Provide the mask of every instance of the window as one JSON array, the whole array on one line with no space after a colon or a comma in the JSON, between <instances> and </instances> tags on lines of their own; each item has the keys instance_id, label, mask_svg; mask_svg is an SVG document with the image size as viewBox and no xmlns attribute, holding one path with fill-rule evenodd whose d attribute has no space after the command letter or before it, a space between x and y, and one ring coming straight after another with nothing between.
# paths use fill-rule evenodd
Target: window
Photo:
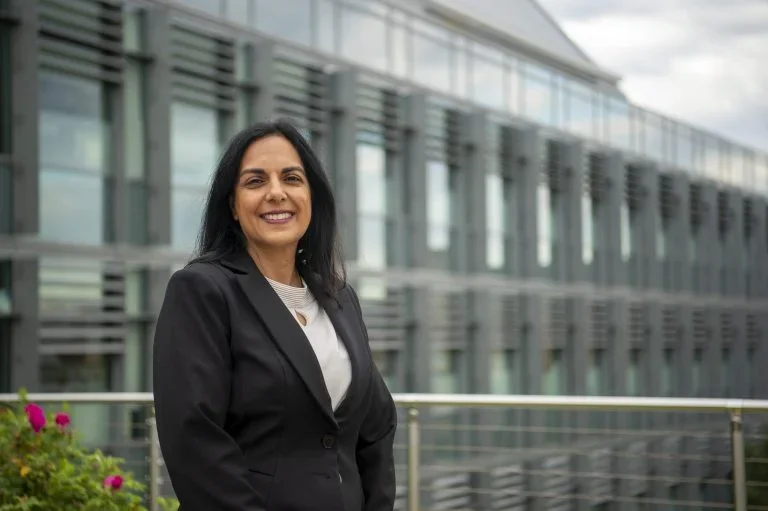
<instances>
[{"instance_id":1,"label":"window","mask_svg":"<svg viewBox=\"0 0 768 511\"><path fill-rule=\"evenodd\" d=\"M492 108L499 109L506 108L508 102L505 92L504 75L505 75L502 63L502 56L489 48L477 48L477 50L481 50L489 56L487 57L477 52L472 54L472 96L475 101L480 104Z\"/></svg>"},{"instance_id":2,"label":"window","mask_svg":"<svg viewBox=\"0 0 768 511\"><path fill-rule=\"evenodd\" d=\"M660 391L660 395L663 397L672 397L675 391L674 378L674 373L675 369L674 365L675 357L675 352L671 349L665 349L664 354L663 365L661 374Z\"/></svg>"},{"instance_id":3,"label":"window","mask_svg":"<svg viewBox=\"0 0 768 511\"><path fill-rule=\"evenodd\" d=\"M39 78L40 114L40 180L39 189L40 237L47 240L68 243L99 244L106 240L107 199L104 175L110 171L110 153L108 139L110 122L106 110L107 99L104 86L98 81L42 71Z\"/></svg>"},{"instance_id":4,"label":"window","mask_svg":"<svg viewBox=\"0 0 768 511\"><path fill-rule=\"evenodd\" d=\"M257 29L275 37L308 46L312 43L311 36L312 19L311 18L313 11L310 0L283 0L279 1L269 0L255 0L256 24Z\"/></svg>"},{"instance_id":5,"label":"window","mask_svg":"<svg viewBox=\"0 0 768 511\"><path fill-rule=\"evenodd\" d=\"M175 250L192 250L200 227L207 190L207 186L215 168L219 150L219 119L216 109L184 103L176 103L172 105L171 120L171 155L172 169L171 216L171 244Z\"/></svg>"},{"instance_id":6,"label":"window","mask_svg":"<svg viewBox=\"0 0 768 511\"><path fill-rule=\"evenodd\" d=\"M693 353L693 357L691 373L691 377L692 397L703 397L704 395L703 383L701 378L703 359L703 350L700 348L696 348Z\"/></svg>"},{"instance_id":7,"label":"window","mask_svg":"<svg viewBox=\"0 0 768 511\"><path fill-rule=\"evenodd\" d=\"M412 67L415 81L427 87L444 92L450 92L451 88L452 53L450 49L447 36L439 37L435 34L426 35L414 30L412 41L412 52L414 60Z\"/></svg>"},{"instance_id":8,"label":"window","mask_svg":"<svg viewBox=\"0 0 768 511\"><path fill-rule=\"evenodd\" d=\"M125 150L126 202L127 242L142 244L147 242L147 189L145 179L146 170L145 111L144 69L141 63L130 58L126 63L125 70L124 90L125 114Z\"/></svg>"},{"instance_id":9,"label":"window","mask_svg":"<svg viewBox=\"0 0 768 511\"><path fill-rule=\"evenodd\" d=\"M590 265L594 259L595 244L594 235L594 226L595 212L593 206L593 202L591 194L583 193L581 197L582 229L582 259L585 265Z\"/></svg>"},{"instance_id":10,"label":"window","mask_svg":"<svg viewBox=\"0 0 768 511\"><path fill-rule=\"evenodd\" d=\"M520 379L516 364L517 360L515 351L511 349L505 349L501 348L494 351L491 356L490 387L491 394L514 394L520 391L519 381Z\"/></svg>"},{"instance_id":11,"label":"window","mask_svg":"<svg viewBox=\"0 0 768 511\"><path fill-rule=\"evenodd\" d=\"M504 269L506 261L506 236L507 212L505 192L506 184L503 178L497 174L486 174L486 218L487 226L486 249L486 265L493 270Z\"/></svg>"},{"instance_id":12,"label":"window","mask_svg":"<svg viewBox=\"0 0 768 511\"><path fill-rule=\"evenodd\" d=\"M628 261L631 257L633 249L632 230L632 213L631 213L627 198L625 197L620 206L620 233L621 237L620 241L621 245L620 248L622 261Z\"/></svg>"},{"instance_id":13,"label":"window","mask_svg":"<svg viewBox=\"0 0 768 511\"><path fill-rule=\"evenodd\" d=\"M10 315L12 311L11 288L11 261L0 261L0 318Z\"/></svg>"},{"instance_id":14,"label":"window","mask_svg":"<svg viewBox=\"0 0 768 511\"><path fill-rule=\"evenodd\" d=\"M376 269L383 269L387 263L387 189L386 152L375 136L364 136L360 135L357 147L357 178L358 228L358 261L361 266Z\"/></svg>"},{"instance_id":15,"label":"window","mask_svg":"<svg viewBox=\"0 0 768 511\"><path fill-rule=\"evenodd\" d=\"M340 52L343 57L362 65L384 72L388 71L387 48L387 26L384 19L384 14L380 12L380 6L370 2L370 5L353 7L342 4L337 4L337 8L341 10L340 14L341 28L341 43ZM365 12L371 9L375 12Z\"/></svg>"},{"instance_id":16,"label":"window","mask_svg":"<svg viewBox=\"0 0 768 511\"><path fill-rule=\"evenodd\" d=\"M434 251L444 251L449 248L451 234L450 223L450 193L451 195L449 168L445 163L437 161L427 163L427 210L428 232L427 239L428 247Z\"/></svg>"},{"instance_id":17,"label":"window","mask_svg":"<svg viewBox=\"0 0 768 511\"><path fill-rule=\"evenodd\" d=\"M526 63L523 71L522 96L523 100L522 111L524 116L538 123L545 125L554 125L554 92L551 74L543 69L538 68L531 64Z\"/></svg>"}]
</instances>

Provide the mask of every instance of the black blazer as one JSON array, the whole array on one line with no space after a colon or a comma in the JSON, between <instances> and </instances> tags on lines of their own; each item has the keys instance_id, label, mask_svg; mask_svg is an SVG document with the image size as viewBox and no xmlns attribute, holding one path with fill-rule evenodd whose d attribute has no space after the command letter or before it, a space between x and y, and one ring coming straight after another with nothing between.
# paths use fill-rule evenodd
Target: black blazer
<instances>
[{"instance_id":1,"label":"black blazer","mask_svg":"<svg viewBox=\"0 0 768 511\"><path fill-rule=\"evenodd\" d=\"M171 275L155 332L153 367L155 410L160 447L182 511L392 511L395 494L393 444L397 421L394 403L382 378L374 365L357 296L349 285L325 309L351 357L352 381L346 396L335 414L315 354L299 325L249 257L244 253L216 263L194 263Z\"/></svg>"}]
</instances>

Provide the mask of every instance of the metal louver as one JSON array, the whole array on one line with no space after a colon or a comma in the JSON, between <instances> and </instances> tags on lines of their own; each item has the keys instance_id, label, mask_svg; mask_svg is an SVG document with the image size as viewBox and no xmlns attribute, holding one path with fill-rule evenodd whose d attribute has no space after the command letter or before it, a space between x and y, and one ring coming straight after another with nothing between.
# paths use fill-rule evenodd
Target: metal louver
<instances>
[{"instance_id":1,"label":"metal louver","mask_svg":"<svg viewBox=\"0 0 768 511\"><path fill-rule=\"evenodd\" d=\"M641 210L645 199L646 191L642 183L642 170L639 166L631 165L626 166L625 194L625 198L630 210L633 211L637 211Z\"/></svg>"},{"instance_id":2,"label":"metal louver","mask_svg":"<svg viewBox=\"0 0 768 511\"><path fill-rule=\"evenodd\" d=\"M690 220L691 229L694 233L698 231L700 227L704 222L704 215L705 205L703 201L703 193L702 186L698 184L690 184L689 198Z\"/></svg>"},{"instance_id":3,"label":"metal louver","mask_svg":"<svg viewBox=\"0 0 768 511\"><path fill-rule=\"evenodd\" d=\"M669 307L663 310L662 325L662 330L663 340L665 344L676 345L680 340L682 331L681 329L679 313L680 314L679 308Z\"/></svg>"},{"instance_id":4,"label":"metal louver","mask_svg":"<svg viewBox=\"0 0 768 511\"><path fill-rule=\"evenodd\" d=\"M568 300L564 298L552 298L549 303L549 324L550 336L552 343L556 346L562 347L567 345L570 322L568 315Z\"/></svg>"},{"instance_id":5,"label":"metal louver","mask_svg":"<svg viewBox=\"0 0 768 511\"><path fill-rule=\"evenodd\" d=\"M757 222L754 212L754 205L752 199L747 198L744 202L743 209L743 233L745 240L749 241L753 236L754 232L754 228Z\"/></svg>"},{"instance_id":6,"label":"metal louver","mask_svg":"<svg viewBox=\"0 0 768 511\"><path fill-rule=\"evenodd\" d=\"M319 68L298 63L279 56L273 60L275 95L275 107L277 115L287 117L293 121L301 128L311 133L325 134L328 129L330 115L328 101L329 77Z\"/></svg>"},{"instance_id":7,"label":"metal louver","mask_svg":"<svg viewBox=\"0 0 768 511\"><path fill-rule=\"evenodd\" d=\"M637 344L643 344L647 339L649 334L648 315L647 305L642 304L631 304L629 312L629 320L630 342Z\"/></svg>"},{"instance_id":8,"label":"metal louver","mask_svg":"<svg viewBox=\"0 0 768 511\"><path fill-rule=\"evenodd\" d=\"M601 300L599 301L593 301L591 308L592 322L591 335L593 345L605 346L609 344L610 340L610 329L608 309L608 303Z\"/></svg>"},{"instance_id":9,"label":"metal louver","mask_svg":"<svg viewBox=\"0 0 768 511\"><path fill-rule=\"evenodd\" d=\"M693 343L706 344L710 335L709 328L707 324L707 313L703 310L696 310L693 314L692 326L693 330Z\"/></svg>"},{"instance_id":10,"label":"metal louver","mask_svg":"<svg viewBox=\"0 0 768 511\"><path fill-rule=\"evenodd\" d=\"M180 25L172 25L170 37L171 46L172 80L174 95L182 99L207 105L223 111L234 111L236 100L235 73L235 53L234 42L216 35L203 33Z\"/></svg>"},{"instance_id":11,"label":"metal louver","mask_svg":"<svg viewBox=\"0 0 768 511\"><path fill-rule=\"evenodd\" d=\"M595 203L600 203L606 195L609 185L609 177L607 171L607 159L604 155L590 151L587 158L587 166L588 171L585 175L585 193L592 198Z\"/></svg>"},{"instance_id":12,"label":"metal louver","mask_svg":"<svg viewBox=\"0 0 768 511\"><path fill-rule=\"evenodd\" d=\"M521 334L520 298L516 295L508 295L501 297L501 312L502 316L501 327L501 332L505 333L502 341L504 345L509 345L517 342Z\"/></svg>"},{"instance_id":13,"label":"metal louver","mask_svg":"<svg viewBox=\"0 0 768 511\"><path fill-rule=\"evenodd\" d=\"M671 176L665 175L659 175L659 201L660 215L663 223L666 224L674 217L675 209L678 203L678 198L673 189L673 180Z\"/></svg>"},{"instance_id":14,"label":"metal louver","mask_svg":"<svg viewBox=\"0 0 768 511\"><path fill-rule=\"evenodd\" d=\"M720 331L721 339L724 344L735 342L737 334L736 325L732 313L728 312L723 312L720 316Z\"/></svg>"},{"instance_id":15,"label":"metal louver","mask_svg":"<svg viewBox=\"0 0 768 511\"><path fill-rule=\"evenodd\" d=\"M717 195L718 226L718 230L721 237L724 237L730 228L732 220L732 212L729 207L727 193L720 191Z\"/></svg>"},{"instance_id":16,"label":"metal louver","mask_svg":"<svg viewBox=\"0 0 768 511\"><path fill-rule=\"evenodd\" d=\"M564 152L562 144L553 140L545 140L543 147L543 153L541 173L541 178L543 183L548 183L549 187L551 193L556 194L562 191L564 186L565 173L563 161L564 157Z\"/></svg>"},{"instance_id":17,"label":"metal louver","mask_svg":"<svg viewBox=\"0 0 768 511\"><path fill-rule=\"evenodd\" d=\"M398 97L396 92L380 88L376 86L361 83L358 88L356 101L357 111L356 123L359 131L373 134L381 139L387 150L396 151L400 150L400 135L398 113Z\"/></svg>"},{"instance_id":18,"label":"metal louver","mask_svg":"<svg viewBox=\"0 0 768 511\"><path fill-rule=\"evenodd\" d=\"M407 326L406 295L403 289L388 287L384 296L379 299L364 296L360 297L363 313L371 344L392 345L397 348L402 347L405 341L405 334Z\"/></svg>"},{"instance_id":19,"label":"metal louver","mask_svg":"<svg viewBox=\"0 0 768 511\"><path fill-rule=\"evenodd\" d=\"M434 339L437 343L449 348L466 348L468 321L468 305L466 295L462 293L433 291L431 314Z\"/></svg>"},{"instance_id":20,"label":"metal louver","mask_svg":"<svg viewBox=\"0 0 768 511\"><path fill-rule=\"evenodd\" d=\"M122 37L122 9L120 4L105 1L99 2L84 0L42 0L39 7L40 63L42 67L53 69L115 84L122 83L123 58Z\"/></svg>"},{"instance_id":21,"label":"metal louver","mask_svg":"<svg viewBox=\"0 0 768 511\"><path fill-rule=\"evenodd\" d=\"M748 314L746 318L746 338L748 344L757 345L759 344L761 337L761 333L759 325L759 320L757 315L753 314Z\"/></svg>"},{"instance_id":22,"label":"metal louver","mask_svg":"<svg viewBox=\"0 0 768 511\"><path fill-rule=\"evenodd\" d=\"M461 142L460 138L461 112L431 103L427 105L426 126L426 146L427 158L431 160L444 161L450 168L458 168L461 164Z\"/></svg>"}]
</instances>

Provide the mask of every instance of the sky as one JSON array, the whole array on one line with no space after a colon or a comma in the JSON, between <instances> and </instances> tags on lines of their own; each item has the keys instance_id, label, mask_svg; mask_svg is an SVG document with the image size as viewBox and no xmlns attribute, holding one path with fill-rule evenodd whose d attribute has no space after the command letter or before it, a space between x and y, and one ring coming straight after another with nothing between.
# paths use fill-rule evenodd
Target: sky
<instances>
[{"instance_id":1,"label":"sky","mask_svg":"<svg viewBox=\"0 0 768 511\"><path fill-rule=\"evenodd\" d=\"M600 66L621 76L620 87L634 104L710 130L731 140L768 151L768 0L539 0L540 4L555 18L567 35Z\"/></svg>"}]
</instances>

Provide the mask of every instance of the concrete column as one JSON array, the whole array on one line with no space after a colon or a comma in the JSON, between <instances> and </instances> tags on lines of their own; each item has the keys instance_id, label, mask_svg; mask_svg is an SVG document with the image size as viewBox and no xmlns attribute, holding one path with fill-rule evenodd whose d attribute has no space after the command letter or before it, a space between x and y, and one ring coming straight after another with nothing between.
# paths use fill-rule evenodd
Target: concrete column
<instances>
[{"instance_id":1,"label":"concrete column","mask_svg":"<svg viewBox=\"0 0 768 511\"><path fill-rule=\"evenodd\" d=\"M541 153L539 133L533 129L510 128L512 156L515 162L515 199L517 208L515 212L515 228L518 235L518 251L515 255L519 262L518 271L521 278L537 278L543 274L538 262L538 187L540 179Z\"/></svg>"},{"instance_id":2,"label":"concrete column","mask_svg":"<svg viewBox=\"0 0 768 511\"><path fill-rule=\"evenodd\" d=\"M622 154L618 152L612 152L607 155L606 166L607 183L605 189L605 197L601 205L600 228L605 237L605 283L610 286L624 286L628 283L627 275L628 267L622 255L622 212L625 202L626 174Z\"/></svg>"},{"instance_id":3,"label":"concrete column","mask_svg":"<svg viewBox=\"0 0 768 511\"><path fill-rule=\"evenodd\" d=\"M724 290L726 295L736 297L744 297L746 285L744 275L747 245L744 236L744 197L741 191L732 189L727 192L729 221L725 241L723 245L723 256L725 285Z\"/></svg>"},{"instance_id":4,"label":"concrete column","mask_svg":"<svg viewBox=\"0 0 768 511\"><path fill-rule=\"evenodd\" d=\"M149 221L148 226L148 242L153 245L171 245L171 111L172 93L170 41L170 14L167 7L158 5L147 8L146 27L146 47L151 60L146 70L146 86L147 116L146 120L147 144L147 179L148 193L147 204Z\"/></svg>"},{"instance_id":5,"label":"concrete column","mask_svg":"<svg viewBox=\"0 0 768 511\"><path fill-rule=\"evenodd\" d=\"M697 251L700 258L700 273L698 277L700 281L700 291L706 294L720 294L721 241L719 231L718 206L717 189L710 183L703 183L702 188L702 198L704 205L704 219L701 227Z\"/></svg>"},{"instance_id":6,"label":"concrete column","mask_svg":"<svg viewBox=\"0 0 768 511\"><path fill-rule=\"evenodd\" d=\"M255 92L255 97L251 107L250 116L257 122L261 122L271 118L274 114L275 110L275 97L276 87L274 79L274 42L265 40L255 44L250 44L246 46L246 58L250 58L250 63L252 67L252 75Z\"/></svg>"},{"instance_id":7,"label":"concrete column","mask_svg":"<svg viewBox=\"0 0 768 511\"><path fill-rule=\"evenodd\" d=\"M407 217L407 227L409 252L408 257L409 266L413 268L423 268L427 266L429 251L427 244L426 158L426 96L422 93L415 93L403 99L403 124L405 171L406 188L408 199L404 204Z\"/></svg>"},{"instance_id":8,"label":"concrete column","mask_svg":"<svg viewBox=\"0 0 768 511\"><path fill-rule=\"evenodd\" d=\"M645 191L645 200L642 212L641 234L642 244L636 248L642 253L641 276L641 289L659 289L661 282L660 266L657 256L657 232L661 227L661 223L659 203L659 179L658 169L653 165L645 165L640 179Z\"/></svg>"},{"instance_id":9,"label":"concrete column","mask_svg":"<svg viewBox=\"0 0 768 511\"><path fill-rule=\"evenodd\" d=\"M457 225L466 246L467 262L466 267L469 273L476 272L482 273L488 270L486 254L487 250L486 185L486 167L485 162L487 155L486 115L482 112L476 112L467 116L463 128L462 136L464 149L463 159L464 163L461 173L463 184L461 192L465 193L466 201L465 215L460 218L466 219Z\"/></svg>"},{"instance_id":10,"label":"concrete column","mask_svg":"<svg viewBox=\"0 0 768 511\"><path fill-rule=\"evenodd\" d=\"M11 159L13 167L12 233L23 236L36 236L39 228L39 142L38 131L39 103L38 99L39 5L38 0L11 0L11 11L18 16L18 25L11 29L11 61L10 66L11 102ZM11 392L23 387L30 391L40 390L38 319L38 261L34 259L15 260L11 265L11 289L14 311L18 317L11 325Z\"/></svg>"},{"instance_id":11,"label":"concrete column","mask_svg":"<svg viewBox=\"0 0 768 511\"><path fill-rule=\"evenodd\" d=\"M125 148L125 114L124 110L125 80L117 87L112 87L106 91L110 121L110 127L108 139L109 155L108 163L109 167L105 175L105 183L109 200L105 210L106 216L104 224L104 241L109 242L125 243L129 241L126 202L127 192Z\"/></svg>"},{"instance_id":12,"label":"concrete column","mask_svg":"<svg viewBox=\"0 0 768 511\"><path fill-rule=\"evenodd\" d=\"M563 146L564 179L562 183L560 214L558 236L560 251L563 280L567 282L585 282L587 268L584 263L583 256L583 211L582 198L584 194L584 181L585 175L588 171L586 163L585 151L582 142L571 142Z\"/></svg>"},{"instance_id":13,"label":"concrete column","mask_svg":"<svg viewBox=\"0 0 768 511\"><path fill-rule=\"evenodd\" d=\"M691 235L689 192L690 188L687 175L675 174L671 176L671 214L666 234L666 259L663 265L665 271L663 275L663 283L666 290L670 292L680 292L690 289L690 280L691 274L689 270L691 263L689 256Z\"/></svg>"},{"instance_id":14,"label":"concrete column","mask_svg":"<svg viewBox=\"0 0 768 511\"><path fill-rule=\"evenodd\" d=\"M356 109L357 91L357 73L353 69L336 72L331 78L332 127L331 132L331 156L335 177L335 190L338 209L339 227L346 257L350 261L357 260L358 248L358 217L356 149L357 145Z\"/></svg>"}]
</instances>

